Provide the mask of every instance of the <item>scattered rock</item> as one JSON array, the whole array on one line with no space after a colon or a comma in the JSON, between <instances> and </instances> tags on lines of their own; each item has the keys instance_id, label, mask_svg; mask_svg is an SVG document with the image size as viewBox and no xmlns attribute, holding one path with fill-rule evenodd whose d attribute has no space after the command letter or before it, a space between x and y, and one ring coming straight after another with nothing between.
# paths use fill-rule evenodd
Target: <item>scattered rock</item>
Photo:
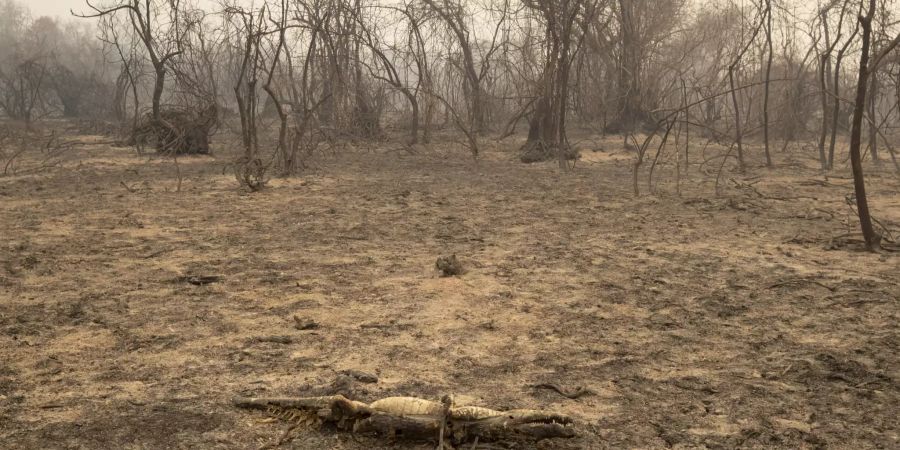
<instances>
[{"instance_id":1,"label":"scattered rock","mask_svg":"<svg viewBox=\"0 0 900 450\"><path fill-rule=\"evenodd\" d=\"M285 344L285 345L293 343L293 339L289 336L260 336L253 339L256 342L264 343L264 342L281 344Z\"/></svg>"},{"instance_id":2,"label":"scattered rock","mask_svg":"<svg viewBox=\"0 0 900 450\"><path fill-rule=\"evenodd\" d=\"M175 282L185 282L197 286L201 286L215 283L220 281L224 278L222 276L214 275L184 275L176 278Z\"/></svg>"},{"instance_id":3,"label":"scattered rock","mask_svg":"<svg viewBox=\"0 0 900 450\"><path fill-rule=\"evenodd\" d=\"M362 371L353 369L349 369L341 372L341 373L351 377L357 381L368 384L377 383L379 379L376 375Z\"/></svg>"},{"instance_id":4,"label":"scattered rock","mask_svg":"<svg viewBox=\"0 0 900 450\"><path fill-rule=\"evenodd\" d=\"M778 429L787 430L795 430L800 431L804 433L810 433L812 430L812 425L804 422L774 417L776 418L771 418L771 422L774 427Z\"/></svg>"},{"instance_id":5,"label":"scattered rock","mask_svg":"<svg viewBox=\"0 0 900 450\"><path fill-rule=\"evenodd\" d=\"M540 383L531 386L536 389L547 389L552 390L569 399L577 399L583 396L592 395L596 393L592 390L579 385L573 389L567 389L555 383Z\"/></svg>"},{"instance_id":6,"label":"scattered rock","mask_svg":"<svg viewBox=\"0 0 900 450\"><path fill-rule=\"evenodd\" d=\"M457 276L463 274L463 268L455 254L450 256L442 256L438 258L435 264L436 269L441 272L441 276L444 277Z\"/></svg>"},{"instance_id":7,"label":"scattered rock","mask_svg":"<svg viewBox=\"0 0 900 450\"><path fill-rule=\"evenodd\" d=\"M295 315L294 314L293 319L295 323L294 328L298 330L312 330L320 328L320 324L312 320L308 319L303 319Z\"/></svg>"}]
</instances>

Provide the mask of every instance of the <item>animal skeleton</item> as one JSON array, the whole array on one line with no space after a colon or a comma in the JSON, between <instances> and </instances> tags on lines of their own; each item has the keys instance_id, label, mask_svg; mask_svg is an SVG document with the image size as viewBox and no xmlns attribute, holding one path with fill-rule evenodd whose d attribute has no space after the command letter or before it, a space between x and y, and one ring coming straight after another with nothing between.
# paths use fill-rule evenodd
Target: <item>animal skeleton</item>
<instances>
[{"instance_id":1,"label":"animal skeleton","mask_svg":"<svg viewBox=\"0 0 900 450\"><path fill-rule=\"evenodd\" d=\"M475 406L455 406L452 396L446 396L439 402L411 397L388 397L368 404L348 399L341 395L319 397L293 398L234 398L236 407L266 410L276 416L294 424L288 432L301 425L316 426L325 423L331 423L342 429L360 433L374 432L392 437L402 437L408 439L425 439L436 438L442 446L446 437L453 444L482 441L495 441L513 438L539 439L569 437L575 436L572 418L558 413L521 409L501 411Z\"/></svg>"}]
</instances>

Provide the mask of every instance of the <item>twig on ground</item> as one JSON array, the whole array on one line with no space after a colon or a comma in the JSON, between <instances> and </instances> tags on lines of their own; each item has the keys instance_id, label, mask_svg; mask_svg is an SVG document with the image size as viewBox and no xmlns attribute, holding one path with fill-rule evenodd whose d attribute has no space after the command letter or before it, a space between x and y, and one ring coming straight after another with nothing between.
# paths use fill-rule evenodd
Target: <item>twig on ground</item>
<instances>
[{"instance_id":1,"label":"twig on ground","mask_svg":"<svg viewBox=\"0 0 900 450\"><path fill-rule=\"evenodd\" d=\"M836 292L837 288L829 286L817 281L805 278L796 278L782 281L771 285L766 288L769 289L773 289L779 287L795 284L800 284L805 283L814 284L822 287L832 292Z\"/></svg>"},{"instance_id":2,"label":"twig on ground","mask_svg":"<svg viewBox=\"0 0 900 450\"><path fill-rule=\"evenodd\" d=\"M566 389L555 383L541 383L530 386L536 389L547 389L552 390L569 399L577 399L584 396L596 394L595 392L582 386L579 386L571 390Z\"/></svg>"}]
</instances>

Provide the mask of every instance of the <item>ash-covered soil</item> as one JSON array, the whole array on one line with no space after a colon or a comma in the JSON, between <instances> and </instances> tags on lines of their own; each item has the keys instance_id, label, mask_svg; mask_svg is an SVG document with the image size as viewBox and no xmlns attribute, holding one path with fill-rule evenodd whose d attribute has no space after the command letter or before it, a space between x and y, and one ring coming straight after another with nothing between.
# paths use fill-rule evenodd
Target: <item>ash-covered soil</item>
<instances>
[{"instance_id":1,"label":"ash-covered soil","mask_svg":"<svg viewBox=\"0 0 900 450\"><path fill-rule=\"evenodd\" d=\"M434 146L413 152L359 148L319 159L317 170L296 178L274 180L260 193L241 192L221 157L181 158L182 188L178 193L172 161L140 159L128 150L94 143L77 148L61 166L35 174L0 178L0 440L6 448L253 448L275 441L287 426L263 421L265 415L232 407L232 396L293 396L339 391L365 401L396 394L436 399L451 392L483 407L552 409L578 418L579 438L536 443L536 448L900 448L900 256L896 253L868 254L837 237L857 230L845 197L853 191L848 169L825 179L806 155L776 153L779 167L723 176L716 196L715 177L696 166L680 177L677 196L673 167L657 167L656 195L631 195L631 156L612 149L586 154L571 174L560 174L554 162L527 166L515 162L515 143L489 145L485 157L476 164L457 148ZM304 430L284 448L434 448L435 443L409 443L324 430ZM900 180L887 169L868 169L874 215L888 228L900 229ZM466 268L461 276L442 277L435 269L436 258L453 254ZM544 382L595 393L572 400L533 385ZM341 376L348 369L376 374L379 382L369 385Z\"/></svg>"}]
</instances>

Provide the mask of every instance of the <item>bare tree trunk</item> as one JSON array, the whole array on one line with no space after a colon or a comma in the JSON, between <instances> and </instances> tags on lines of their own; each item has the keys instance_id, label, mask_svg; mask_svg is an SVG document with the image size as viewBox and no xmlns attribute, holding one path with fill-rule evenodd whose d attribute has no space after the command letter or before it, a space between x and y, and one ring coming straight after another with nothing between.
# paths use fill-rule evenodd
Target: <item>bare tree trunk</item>
<instances>
[{"instance_id":1,"label":"bare tree trunk","mask_svg":"<svg viewBox=\"0 0 900 450\"><path fill-rule=\"evenodd\" d=\"M742 131L740 110L734 78L735 64L729 67L728 73L735 118L735 140L737 147L737 155L740 172L744 172L746 167L744 158L742 140Z\"/></svg>"},{"instance_id":2,"label":"bare tree trunk","mask_svg":"<svg viewBox=\"0 0 900 450\"><path fill-rule=\"evenodd\" d=\"M462 67L468 91L470 108L469 119L477 134L481 134L487 131L486 114L486 102L480 77L475 65L475 58L469 36L469 31L465 25L462 8L451 9L452 4L446 2L444 6L439 5L433 0L422 0L427 4L441 17L456 38L462 52Z\"/></svg>"},{"instance_id":3,"label":"bare tree trunk","mask_svg":"<svg viewBox=\"0 0 900 450\"><path fill-rule=\"evenodd\" d=\"M162 121L161 112L161 99L164 91L166 72L164 65L155 60L152 65L154 65L155 79L152 101L152 112L154 120L158 122Z\"/></svg>"},{"instance_id":4,"label":"bare tree trunk","mask_svg":"<svg viewBox=\"0 0 900 450\"><path fill-rule=\"evenodd\" d=\"M869 149L871 153L874 164L881 164L877 147L878 145L878 127L879 127L876 115L877 98L879 85L877 73L873 73L870 75L871 79L871 86L868 95L867 107L869 119L868 122L868 131Z\"/></svg>"},{"instance_id":5,"label":"bare tree trunk","mask_svg":"<svg viewBox=\"0 0 900 450\"><path fill-rule=\"evenodd\" d=\"M569 48L571 44L571 37L568 33L568 27L563 27L562 31L567 34L560 36L561 46L558 59L555 85L556 89L555 96L555 102L556 110L554 116L556 120L556 135L553 140L557 150L558 166L561 171L569 171L568 160L569 151L567 143L566 126L566 120L569 76Z\"/></svg>"},{"instance_id":6,"label":"bare tree trunk","mask_svg":"<svg viewBox=\"0 0 900 450\"><path fill-rule=\"evenodd\" d=\"M830 39L828 20L828 9L826 8L820 12L823 30L825 49L820 56L819 74L820 92L822 104L822 125L820 130L818 148L819 148L820 164L823 171L828 170L829 166L825 145L829 134L830 116L829 101L831 101L835 110L839 110L839 99L829 97L829 85L831 74L831 54L840 39L840 32L843 22L844 17L843 8L838 23L838 34L833 43Z\"/></svg>"},{"instance_id":7,"label":"bare tree trunk","mask_svg":"<svg viewBox=\"0 0 900 450\"><path fill-rule=\"evenodd\" d=\"M819 153L820 166L823 171L827 170L828 166L828 162L825 145L828 134L829 122L829 103L827 82L826 77L826 73L831 73L827 66L827 61L828 55L821 55L818 70L821 94L822 108L822 123L819 135L818 147Z\"/></svg>"},{"instance_id":8,"label":"bare tree trunk","mask_svg":"<svg viewBox=\"0 0 900 450\"><path fill-rule=\"evenodd\" d=\"M829 115L828 104L828 83L827 74L831 74L831 68L829 63L831 60L831 50L834 46L830 41L828 34L828 15L827 11L822 11L822 27L825 37L825 50L819 57L819 88L821 92L822 104L822 128L819 132L819 162L823 171L828 169L828 157L825 152L825 140L828 139L828 119Z\"/></svg>"},{"instance_id":9,"label":"bare tree trunk","mask_svg":"<svg viewBox=\"0 0 900 450\"><path fill-rule=\"evenodd\" d=\"M646 124L648 117L641 105L642 88L641 79L642 50L639 43L640 9L646 5L636 4L631 0L619 0L618 4L621 41L621 52L619 58L617 81L619 91L617 110L618 116L614 119L611 131L625 134L634 132L638 126Z\"/></svg>"},{"instance_id":10,"label":"bare tree trunk","mask_svg":"<svg viewBox=\"0 0 900 450\"><path fill-rule=\"evenodd\" d=\"M743 150L742 137L743 139L740 108L736 86L734 78L735 71L742 61L743 57L757 37L761 28L762 28L765 22L762 18L759 24L757 25L748 41L736 56L734 60L728 67L728 74L735 119L735 140L737 147L737 153L740 172L744 172L746 167Z\"/></svg>"},{"instance_id":11,"label":"bare tree trunk","mask_svg":"<svg viewBox=\"0 0 900 450\"><path fill-rule=\"evenodd\" d=\"M256 117L257 96L256 92L258 72L258 66L260 55L260 37L261 29L257 31L257 26L262 27L262 10L258 21L254 21L254 12L241 12L244 27L242 31L246 33L237 81L233 89L238 107L240 117L242 134L242 143L244 147L245 159L249 161L256 159L258 153Z\"/></svg>"},{"instance_id":12,"label":"bare tree trunk","mask_svg":"<svg viewBox=\"0 0 900 450\"><path fill-rule=\"evenodd\" d=\"M686 83L682 77L681 81L682 87L682 104L684 109L685 121L685 148L684 152L685 164L685 175L689 174L690 166L689 150L690 144L690 130L691 126L690 115L690 108L688 105L688 99Z\"/></svg>"},{"instance_id":13,"label":"bare tree trunk","mask_svg":"<svg viewBox=\"0 0 900 450\"><path fill-rule=\"evenodd\" d=\"M407 89L402 89L401 91L407 98L410 104L411 110L411 116L410 145L416 145L419 141L419 130L420 116L418 100L414 94Z\"/></svg>"},{"instance_id":14,"label":"bare tree trunk","mask_svg":"<svg viewBox=\"0 0 900 450\"><path fill-rule=\"evenodd\" d=\"M832 94L834 98L834 108L832 112L831 136L829 146L827 167L830 171L834 166L834 157L836 142L836 138L840 115L840 71L845 53L858 33L858 26L839 51L836 57L833 78L833 90Z\"/></svg>"},{"instance_id":15,"label":"bare tree trunk","mask_svg":"<svg viewBox=\"0 0 900 450\"><path fill-rule=\"evenodd\" d=\"M869 74L868 70L870 43L872 31L872 19L874 15L877 0L870 0L867 16L859 16L859 23L863 29L861 54L860 59L857 86L857 90L852 123L849 149L853 175L857 207L862 232L868 251L874 251L879 247L880 237L875 232L869 210L865 186L860 149L861 143L862 121L864 113Z\"/></svg>"},{"instance_id":16,"label":"bare tree trunk","mask_svg":"<svg viewBox=\"0 0 900 450\"><path fill-rule=\"evenodd\" d=\"M292 160L292 154L291 147L288 142L288 115L284 108L283 101L273 88L273 81L281 56L282 51L285 47L286 42L287 17L288 11L286 0L281 0L280 21L278 24L278 41L268 71L266 82L262 87L274 105L279 119L279 127L278 142L276 151L281 157L281 170L283 175L292 175L295 169L296 162Z\"/></svg>"},{"instance_id":17,"label":"bare tree trunk","mask_svg":"<svg viewBox=\"0 0 900 450\"><path fill-rule=\"evenodd\" d=\"M768 56L766 66L764 91L763 124L766 165L770 168L773 166L770 150L769 115L770 81L774 54L772 38L772 9L771 0L766 0L766 17L767 15L766 34L767 50Z\"/></svg>"},{"instance_id":18,"label":"bare tree trunk","mask_svg":"<svg viewBox=\"0 0 900 450\"><path fill-rule=\"evenodd\" d=\"M582 0L562 1L530 2L525 5L540 12L545 22L546 44L548 48L541 79L540 89L530 122L528 139L523 147L522 162L531 162L547 160L555 156L561 170L568 171L569 167L568 161L576 156L567 143L566 125L570 70L574 58L572 54L573 24L586 5ZM594 10L588 6L584 13Z\"/></svg>"}]
</instances>

